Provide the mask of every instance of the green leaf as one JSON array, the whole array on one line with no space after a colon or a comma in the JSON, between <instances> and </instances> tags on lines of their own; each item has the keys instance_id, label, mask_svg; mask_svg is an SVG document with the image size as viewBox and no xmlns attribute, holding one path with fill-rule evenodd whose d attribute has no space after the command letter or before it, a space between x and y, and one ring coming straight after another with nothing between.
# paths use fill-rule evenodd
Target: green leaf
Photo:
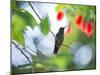
<instances>
[{"instance_id":1,"label":"green leaf","mask_svg":"<svg viewBox=\"0 0 100 75\"><path fill-rule=\"evenodd\" d=\"M48 34L50 25L50 22L48 16L47 16L41 20L40 27L41 30L44 35Z\"/></svg>"},{"instance_id":2,"label":"green leaf","mask_svg":"<svg viewBox=\"0 0 100 75\"><path fill-rule=\"evenodd\" d=\"M25 27L29 25L29 26L34 27L35 24L37 24L34 18L30 13L23 9L16 9L18 10L13 10L12 13L12 39L15 40L24 46L24 39L23 34Z\"/></svg>"}]
</instances>

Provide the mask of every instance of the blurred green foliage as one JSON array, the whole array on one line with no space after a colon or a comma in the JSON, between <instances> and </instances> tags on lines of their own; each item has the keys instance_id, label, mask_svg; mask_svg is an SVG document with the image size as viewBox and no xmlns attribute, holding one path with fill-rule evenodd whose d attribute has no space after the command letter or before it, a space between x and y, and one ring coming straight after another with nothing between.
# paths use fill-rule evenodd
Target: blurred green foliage
<instances>
[{"instance_id":1,"label":"blurred green foliage","mask_svg":"<svg viewBox=\"0 0 100 75\"><path fill-rule=\"evenodd\" d=\"M96 58L95 54L96 50L96 7L94 6L82 5L78 5L64 4L66 5L62 4L59 4L56 9L58 11L65 10L67 15L66 17L68 18L70 26L71 26L71 32L66 35L65 34L64 40L64 44L68 45L69 47L72 43L76 42L80 42L84 45L91 44L93 44L92 48L94 53L94 57L90 63L89 64L89 65L81 69L95 69L96 65ZM78 15L82 15L84 19L85 22L90 21L93 23L93 33L92 37L88 38L81 30L77 28L76 23L76 18ZM59 53L65 53L67 50L70 54L70 49L63 46L58 50L60 50ZM75 69L73 70L77 69L75 66L70 67Z\"/></svg>"},{"instance_id":2,"label":"blurred green foliage","mask_svg":"<svg viewBox=\"0 0 100 75\"><path fill-rule=\"evenodd\" d=\"M35 56L37 57L33 57L33 65L32 65L35 72L45 72L56 71L60 71L67 70L70 66L68 65L71 65L72 59L72 55L71 55L67 53L63 53L63 54L54 55L54 56L43 59L40 57Z\"/></svg>"},{"instance_id":3,"label":"blurred green foliage","mask_svg":"<svg viewBox=\"0 0 100 75\"><path fill-rule=\"evenodd\" d=\"M24 46L25 43L24 42L23 32L24 32L26 26L31 26L33 28L36 24L37 26L37 23L35 19L29 12L24 9L20 8L20 5L17 4L15 0L13 1L12 2L12 39L17 41L18 42L22 45ZM50 25L48 16L43 19L42 20L40 24L40 28L43 33L44 34L46 34L44 35L48 34Z\"/></svg>"},{"instance_id":4,"label":"blurred green foliage","mask_svg":"<svg viewBox=\"0 0 100 75\"><path fill-rule=\"evenodd\" d=\"M94 48L93 47L94 55L95 55L95 51L96 47L95 49L96 39L96 29L95 31L96 25L96 7L94 6L78 5L64 4L66 5L62 4L59 4L56 9L58 11L65 10L67 15L66 17L68 18L70 26L71 26L71 32L64 36L64 41L63 43L69 46L74 42L80 42L84 45L91 44L93 44ZM96 66L95 61L95 56L94 57L89 64L90 65L88 65L83 68L79 68L81 69L77 68L77 67L73 62L73 55L71 53L70 49L65 47L65 46L62 45L60 49L59 50L58 54L55 56L45 59L44 60L40 57L33 58L33 65L35 72L45 72L58 71L73 70L80 70L84 69L82 70L86 69L84 70L89 69L95 69ZM93 27L94 25L93 31L94 31L92 36L93 37L89 38L81 31L77 28L76 23L76 18L78 15L82 15L84 19L84 21L92 21L93 23Z\"/></svg>"},{"instance_id":5,"label":"blurred green foliage","mask_svg":"<svg viewBox=\"0 0 100 75\"><path fill-rule=\"evenodd\" d=\"M65 42L68 46L69 45L73 42L78 41L84 43L82 44L87 44L91 43L95 44L96 40L96 7L94 6L82 5L78 5L64 4L66 5L62 4L59 4L56 9L57 11L64 10L66 11L67 16L66 17L68 18L70 26L71 26L71 32L69 34L65 35L64 44ZM76 18L78 15L82 15L85 21L85 22L90 21L92 21L93 25L93 36L90 38L89 38L81 31L80 31L76 25Z\"/></svg>"},{"instance_id":6,"label":"blurred green foliage","mask_svg":"<svg viewBox=\"0 0 100 75\"><path fill-rule=\"evenodd\" d=\"M12 39L17 41L24 46L24 40L23 33L25 29L25 27L29 25L29 26L33 27L35 27L33 26L37 24L35 20L31 14L25 10L23 9L13 9L12 12Z\"/></svg>"},{"instance_id":7,"label":"blurred green foliage","mask_svg":"<svg viewBox=\"0 0 100 75\"><path fill-rule=\"evenodd\" d=\"M56 7L56 11L66 10L65 11L67 16L65 17L68 18L70 26L71 26L71 32L64 36L64 41L63 43L69 46L74 42L80 42L85 45L86 44L93 44L95 46L96 42L96 8L95 6L81 5L62 4L58 4L57 9ZM71 53L70 49L65 47L64 48L63 44L59 50L58 54L51 57L41 57L42 54L39 55L41 56L33 56L33 61L32 65L34 72L43 72L60 71L69 70L73 70L77 69L73 62L73 55ZM12 35L13 39L17 41L23 45L24 45L23 31L24 31L26 25L32 25L32 28L36 23L36 22L34 18L30 13L25 10L21 9L17 9L19 10L13 10L12 13ZM94 30L93 35L91 38L89 38L81 31L77 28L76 23L76 18L78 15L82 15L84 19L87 23L87 21L92 21L93 23L94 28L92 29ZM41 21L40 25L41 31L45 34L47 34L49 31L49 23L47 17ZM96 64L95 59L96 61L95 57L90 63L89 65L82 69L94 69ZM13 5L14 9L16 6L15 2ZM95 54L95 52L97 51L95 51L96 47L93 48ZM20 73L20 70L16 70L19 71Z\"/></svg>"},{"instance_id":8,"label":"blurred green foliage","mask_svg":"<svg viewBox=\"0 0 100 75\"><path fill-rule=\"evenodd\" d=\"M48 34L50 26L50 24L49 17L47 15L45 18L41 20L40 27L42 33L46 35L47 34Z\"/></svg>"}]
</instances>

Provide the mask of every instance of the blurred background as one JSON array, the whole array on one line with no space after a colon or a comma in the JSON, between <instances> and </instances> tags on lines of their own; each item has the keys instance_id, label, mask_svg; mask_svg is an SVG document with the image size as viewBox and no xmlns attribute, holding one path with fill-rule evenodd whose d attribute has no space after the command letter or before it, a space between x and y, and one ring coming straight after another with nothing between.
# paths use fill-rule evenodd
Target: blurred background
<instances>
[{"instance_id":1,"label":"blurred background","mask_svg":"<svg viewBox=\"0 0 100 75\"><path fill-rule=\"evenodd\" d=\"M12 72L15 73L23 73L42 72L46 72L65 71L82 70L86 70L95 69L96 67L96 8L95 6L71 4L62 4L48 3L30 2L34 8L34 9L40 17L41 19L48 15L51 26L51 29L55 35L58 33L60 27L63 27L67 25L67 28L65 28L64 33L64 39L63 43L59 49L57 54L55 55L52 53L55 43L56 42L52 41L52 43L47 45L46 44L48 43L45 43L51 41L49 37L53 36L52 35L51 33L49 36L49 32L46 36L48 37L43 36L44 39L44 41L38 44L35 44L36 48L37 54L32 56L32 63L31 68L26 68L22 66L26 66L27 65L23 63L21 68L20 70L19 66L12 68L13 69ZM26 2L17 1L13 3L12 4L12 9L16 8L16 9L23 9L28 11L34 18L34 25L39 24L41 21L36 14L31 10L33 10L31 6ZM14 19L17 21L15 22L14 20L12 30L15 28L14 26L18 20L19 19ZM27 21L31 21L31 19L32 18L27 18L30 19L30 20L26 20L24 17L23 20ZM15 40L22 44L23 43L18 41L20 40L13 39ZM14 10L12 10L12 12L17 12ZM19 22L21 24L23 24L20 20ZM31 33L27 35L32 35ZM12 18L12 19L16 18L16 17ZM44 25L44 29L46 29L45 27ZM53 40L54 40L56 38L53 38ZM40 47L36 46L39 45ZM19 25L18 29L20 27ZM34 35L35 37L35 34L32 34ZM17 61L15 60L14 60L15 62ZM42 36L37 36L40 37ZM47 39L49 40L46 40L45 39ZM27 70L26 72L24 71ZM17 8L15 7L17 6ZM13 17L13 15L11 16ZM22 16L21 14L20 16ZM35 22L36 20L36 24ZM23 23L25 24L27 23ZM21 62L23 62L22 60ZM17 11L18 13L18 10ZM34 38L33 39L34 41ZM20 56L19 57L20 59Z\"/></svg>"}]
</instances>

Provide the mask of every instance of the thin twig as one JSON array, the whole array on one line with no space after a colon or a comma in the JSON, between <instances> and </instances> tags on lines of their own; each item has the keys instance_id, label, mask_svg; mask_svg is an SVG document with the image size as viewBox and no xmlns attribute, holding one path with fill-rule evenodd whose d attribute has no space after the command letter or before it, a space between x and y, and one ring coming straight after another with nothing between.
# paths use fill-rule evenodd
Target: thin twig
<instances>
[{"instance_id":1,"label":"thin twig","mask_svg":"<svg viewBox=\"0 0 100 75\"><path fill-rule=\"evenodd\" d=\"M39 16L32 5L30 1L28 1L28 2L32 9L38 17L41 21L41 19L40 16Z\"/></svg>"},{"instance_id":2,"label":"thin twig","mask_svg":"<svg viewBox=\"0 0 100 75\"><path fill-rule=\"evenodd\" d=\"M29 47L31 46L25 46L27 47L35 53L37 54L38 53L34 51ZM46 57L44 54L43 55Z\"/></svg>"},{"instance_id":3,"label":"thin twig","mask_svg":"<svg viewBox=\"0 0 100 75\"><path fill-rule=\"evenodd\" d=\"M12 41L12 42L16 47L26 58L30 64L32 64L28 57L26 55L18 46L17 44L16 46L16 43Z\"/></svg>"},{"instance_id":4,"label":"thin twig","mask_svg":"<svg viewBox=\"0 0 100 75\"><path fill-rule=\"evenodd\" d=\"M73 48L65 44L61 44L64 46L73 50Z\"/></svg>"},{"instance_id":5,"label":"thin twig","mask_svg":"<svg viewBox=\"0 0 100 75\"><path fill-rule=\"evenodd\" d=\"M24 48L22 49L25 50L30 56L31 54L31 58L33 55L31 53Z\"/></svg>"},{"instance_id":6,"label":"thin twig","mask_svg":"<svg viewBox=\"0 0 100 75\"><path fill-rule=\"evenodd\" d=\"M30 48L31 44L30 46L26 45L25 46L31 50L33 52L37 54L38 53L34 51ZM34 56L24 48L23 49L27 52L32 56ZM44 56L46 57L45 54Z\"/></svg>"},{"instance_id":7,"label":"thin twig","mask_svg":"<svg viewBox=\"0 0 100 75\"><path fill-rule=\"evenodd\" d=\"M33 51L31 52L37 53L31 49L28 45L24 45L31 50ZM27 51L25 47L23 49L27 52L32 56L34 56L28 51ZM31 45L30 44L30 46L31 46Z\"/></svg>"}]
</instances>

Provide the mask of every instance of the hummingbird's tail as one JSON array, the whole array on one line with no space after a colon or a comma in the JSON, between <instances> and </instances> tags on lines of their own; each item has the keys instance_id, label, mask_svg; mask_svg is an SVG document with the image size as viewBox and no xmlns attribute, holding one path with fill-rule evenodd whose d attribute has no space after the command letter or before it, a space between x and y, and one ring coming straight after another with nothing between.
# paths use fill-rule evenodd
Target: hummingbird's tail
<instances>
[{"instance_id":1,"label":"hummingbird's tail","mask_svg":"<svg viewBox=\"0 0 100 75\"><path fill-rule=\"evenodd\" d=\"M54 50L54 54L57 54L59 47L55 46Z\"/></svg>"}]
</instances>

